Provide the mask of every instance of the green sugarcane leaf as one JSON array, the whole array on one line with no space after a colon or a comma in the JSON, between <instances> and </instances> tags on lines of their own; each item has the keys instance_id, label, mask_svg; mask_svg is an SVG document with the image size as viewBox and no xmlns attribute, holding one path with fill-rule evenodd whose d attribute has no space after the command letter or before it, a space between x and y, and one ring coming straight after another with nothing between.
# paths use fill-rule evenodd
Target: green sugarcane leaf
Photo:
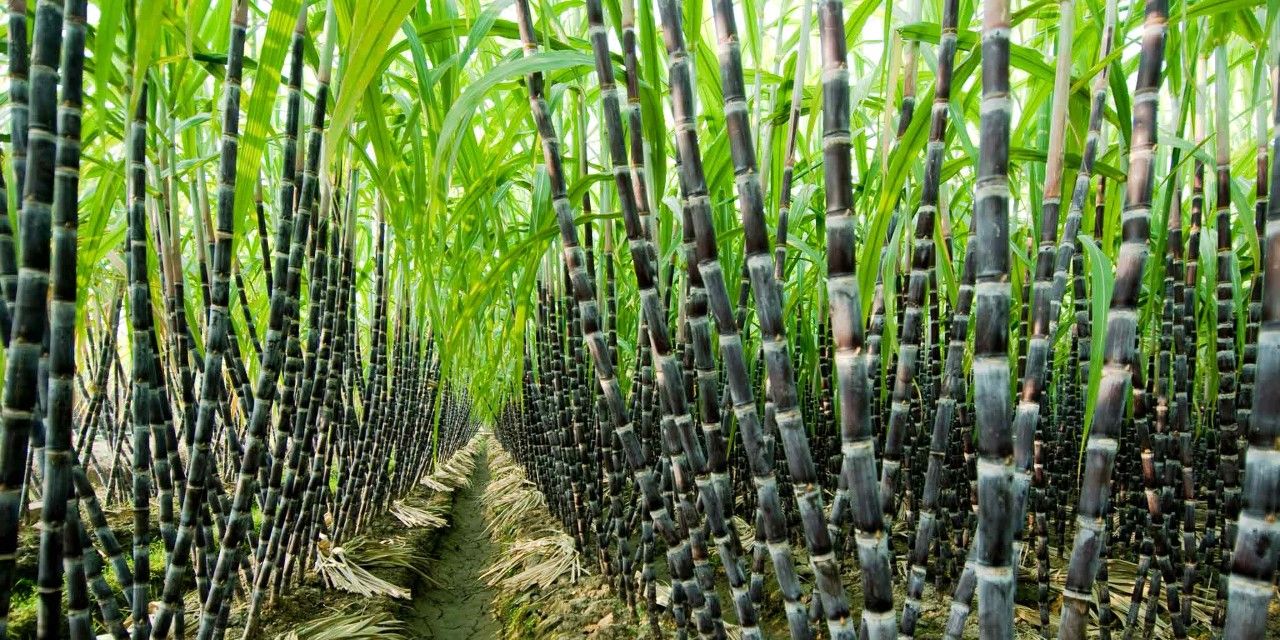
<instances>
[{"instance_id":1,"label":"green sugarcane leaf","mask_svg":"<svg viewBox=\"0 0 1280 640\"><path fill-rule=\"evenodd\" d=\"M212 114L203 112L184 119L176 125L175 134L180 134L193 127L199 126L212 121Z\"/></svg>"},{"instance_id":2,"label":"green sugarcane leaf","mask_svg":"<svg viewBox=\"0 0 1280 640\"><path fill-rule=\"evenodd\" d=\"M237 176L234 210L238 217L245 216L253 203L253 196L261 170L260 166L266 138L271 130L271 117L281 79L281 69L292 38L293 29L302 6L301 0L278 0L272 4L263 38L262 46L240 137L237 158Z\"/></svg>"},{"instance_id":3,"label":"green sugarcane leaf","mask_svg":"<svg viewBox=\"0 0 1280 640\"><path fill-rule=\"evenodd\" d=\"M1091 291L1090 322L1091 327L1090 356L1090 364L1086 396L1085 423L1080 442L1082 450L1092 424L1103 364L1108 312L1115 278L1113 264L1102 251L1092 237L1082 233L1078 238L1084 248L1090 276Z\"/></svg>"},{"instance_id":4,"label":"green sugarcane leaf","mask_svg":"<svg viewBox=\"0 0 1280 640\"><path fill-rule=\"evenodd\" d=\"M533 55L509 60L494 67L480 77L474 80L452 105L440 129L433 158L431 176L446 176L452 172L457 158L458 142L475 113L492 89L499 84L533 73L544 73L548 71L578 67L589 68L594 64L591 56L587 53L572 51L544 51Z\"/></svg>"},{"instance_id":5,"label":"green sugarcane leaf","mask_svg":"<svg viewBox=\"0 0 1280 640\"><path fill-rule=\"evenodd\" d=\"M133 75L128 113L132 114L136 109L140 98L144 75L151 69L157 55L156 46L160 39L160 31L165 22L162 18L164 4L159 0L140 0L137 6L137 28Z\"/></svg>"},{"instance_id":6,"label":"green sugarcane leaf","mask_svg":"<svg viewBox=\"0 0 1280 640\"><path fill-rule=\"evenodd\" d=\"M1169 19L1171 23L1183 17L1184 13L1187 19L1195 19L1209 17L1227 13L1246 12L1263 5L1265 0L1220 0L1216 2L1178 3L1170 8Z\"/></svg>"},{"instance_id":7,"label":"green sugarcane leaf","mask_svg":"<svg viewBox=\"0 0 1280 640\"><path fill-rule=\"evenodd\" d=\"M346 128L367 88L382 66L391 38L404 22L414 4L414 0L374 0L369 3L358 3L352 18L352 23L341 49L344 68L338 90L338 96L326 134L326 155L331 160L339 146L336 142L346 133Z\"/></svg>"},{"instance_id":8,"label":"green sugarcane leaf","mask_svg":"<svg viewBox=\"0 0 1280 640\"><path fill-rule=\"evenodd\" d=\"M890 158L889 168L880 185L874 208L868 213L870 222L867 232L862 234L863 242L857 272L864 316L869 317L875 281L879 273L879 258L890 220L900 198L900 193L909 173L914 167L916 158L920 157L928 136L928 110L917 109L905 133ZM970 55L955 69L954 82L960 86L977 65L977 55ZM932 103L934 88L930 87L919 99L921 104Z\"/></svg>"},{"instance_id":9,"label":"green sugarcane leaf","mask_svg":"<svg viewBox=\"0 0 1280 640\"><path fill-rule=\"evenodd\" d=\"M106 111L107 98L112 94L107 88L116 68L113 62L116 45L116 40L125 8L124 0L103 0L99 6L99 18L95 35L92 60L94 67L93 77L94 81L94 95L98 110Z\"/></svg>"}]
</instances>

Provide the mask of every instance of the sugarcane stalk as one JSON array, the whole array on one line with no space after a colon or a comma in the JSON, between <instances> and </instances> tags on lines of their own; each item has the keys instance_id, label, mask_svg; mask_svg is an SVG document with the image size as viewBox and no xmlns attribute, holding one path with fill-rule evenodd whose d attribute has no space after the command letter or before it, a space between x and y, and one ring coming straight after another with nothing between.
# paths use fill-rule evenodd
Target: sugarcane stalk
<instances>
[{"instance_id":1,"label":"sugarcane stalk","mask_svg":"<svg viewBox=\"0 0 1280 640\"><path fill-rule=\"evenodd\" d=\"M740 212L744 227L746 263L760 323L765 364L770 382L768 387L787 461L789 474L796 491L796 502L816 585L829 631L834 638L852 637L847 599L838 570L837 559L819 489L817 473L797 402L794 368L788 349L782 314L781 286L774 276L774 266L764 222L763 203L753 147L737 30L731 3L725 0L713 3L715 23L720 45L721 84ZM669 53L679 19L673 2L662 2L661 7ZM684 130L692 130L692 104L679 106ZM683 158L695 139L685 135L677 141ZM690 193L705 192L705 186L700 184Z\"/></svg>"},{"instance_id":2,"label":"sugarcane stalk","mask_svg":"<svg viewBox=\"0 0 1280 640\"><path fill-rule=\"evenodd\" d=\"M62 56L62 80L58 110L51 226L49 329L49 382L46 427L47 436L38 583L37 638L56 638L60 636L64 557L70 570L66 572L68 633L77 640L91 637L86 578L84 574L78 523L78 505L72 486L72 444L76 335L78 189L79 185L81 108L84 61L86 0L68 0L63 8L65 31Z\"/></svg>"},{"instance_id":3,"label":"sugarcane stalk","mask_svg":"<svg viewBox=\"0 0 1280 640\"><path fill-rule=\"evenodd\" d=\"M234 227L234 198L236 179L235 165L238 149L241 79L248 10L246 1L238 0L232 12L224 94L224 106L219 174L217 222L214 238L215 247L212 265L211 302L206 323L205 364L194 437L180 522L170 561L166 568L163 598L153 623L152 637L159 640L168 636L173 617L183 595L182 585L188 563L187 557L195 534L196 521L204 497L204 486L212 464L210 449L216 405L223 393L221 375L228 342L230 276Z\"/></svg>"},{"instance_id":4,"label":"sugarcane stalk","mask_svg":"<svg viewBox=\"0 0 1280 640\"><path fill-rule=\"evenodd\" d=\"M809 37L812 21L812 3L808 0L802 0L801 10L800 31L801 35L796 55L795 72L790 103L779 199L779 217L776 232L774 278L784 283L789 218L792 204L792 194L794 179L796 150L804 89L804 81L808 57ZM755 107L759 110L759 101Z\"/></svg>"},{"instance_id":5,"label":"sugarcane stalk","mask_svg":"<svg viewBox=\"0 0 1280 640\"><path fill-rule=\"evenodd\" d=\"M150 586L149 546L151 533L149 520L151 487L151 479L148 471L151 461L149 425L152 421L153 379L155 375L151 342L152 316L147 258L145 168L146 104L147 84L138 88L137 105L129 131L128 156L129 240L127 253L130 288L129 307L130 311L131 347L133 353L131 407L132 447L133 579L125 588L132 591L131 611L134 621L131 638L142 640L150 634L150 622L147 614Z\"/></svg>"},{"instance_id":6,"label":"sugarcane stalk","mask_svg":"<svg viewBox=\"0 0 1280 640\"><path fill-rule=\"evenodd\" d=\"M1013 477L1014 436L1009 414L1009 318L1011 299L1009 280L1009 213L1008 156L1011 104L1009 77L1009 50L1010 8L1007 0L986 0L983 5L982 47L983 51L982 97L978 167L974 198L975 317L976 325L973 362L974 407L977 431L977 492L976 581L980 634L985 638L1012 638L1015 573L1014 537L1016 532Z\"/></svg>"},{"instance_id":7,"label":"sugarcane stalk","mask_svg":"<svg viewBox=\"0 0 1280 640\"><path fill-rule=\"evenodd\" d=\"M607 341L601 329L593 275L586 271L583 252L577 240L577 231L573 222L572 207L567 198L559 142L543 92L544 80L540 72L527 76L531 108L542 142L544 161L552 186L552 200L563 245L562 258L566 269L570 274L575 302L580 308L583 335L591 354L600 386L637 487L656 529L674 552L667 555L675 576L692 574L691 559L658 490L656 479L644 459L644 453L624 403L620 387L607 351ZM533 55L539 50L527 0L517 0L517 20L525 55Z\"/></svg>"},{"instance_id":8,"label":"sugarcane stalk","mask_svg":"<svg viewBox=\"0 0 1280 640\"><path fill-rule=\"evenodd\" d=\"M1241 493L1242 503L1231 560L1231 574L1227 581L1227 605L1222 637L1263 637L1266 633L1267 616L1280 549L1280 453L1280 398L1271 392L1280 381L1280 192L1280 162L1272 161L1270 169L1270 188L1262 250L1264 268L1261 273L1262 305L1257 347L1256 392L1252 397L1251 425L1245 458ZM1272 158L1280 157L1280 83L1273 84L1274 115L1273 119Z\"/></svg>"},{"instance_id":9,"label":"sugarcane stalk","mask_svg":"<svg viewBox=\"0 0 1280 640\"><path fill-rule=\"evenodd\" d=\"M50 221L56 186L57 100L64 14L62 5L51 0L43 0L37 4L31 56L30 100L27 151L19 229L23 249L12 313L9 345L7 350L2 406L0 410L0 603L0 637L6 637L15 574L20 517L24 509L31 436L39 433L43 394L40 366L48 323L47 295L50 272ZM61 579L61 558L42 558L38 588L51 594L41 599L41 607L46 609L45 624L60 624L57 586ZM42 638L60 633L57 627L41 631ZM65 494L48 497L65 502ZM54 485L66 486L61 475ZM49 541L56 548L59 541Z\"/></svg>"},{"instance_id":10,"label":"sugarcane stalk","mask_svg":"<svg viewBox=\"0 0 1280 640\"><path fill-rule=\"evenodd\" d=\"M969 316L973 293L972 287L962 283L959 289L956 309L953 315L940 395L937 401L922 503L910 560L910 571L900 633L907 638L914 637L920 612L920 601L927 573L929 553L936 526L935 509L942 479L943 459L947 449L957 398L962 387L964 350L969 328ZM957 41L957 0L944 0L941 21L941 33L937 55L938 71L931 111L930 132L925 161L925 175L918 212L916 253L932 252L932 220L928 221L928 230L922 230L926 216L931 218L938 205L942 164L945 152L945 140L950 108L952 74ZM932 261L921 259L913 263L912 279L917 278L917 268L933 269ZM966 275L974 262L965 260ZM912 289L908 294L913 296L917 293Z\"/></svg>"},{"instance_id":11,"label":"sugarcane stalk","mask_svg":"<svg viewBox=\"0 0 1280 640\"><path fill-rule=\"evenodd\" d=\"M311 231L312 210L315 205L318 183L319 160L325 125L334 42L336 35L336 19L330 2L326 7L325 39L318 76L319 84L307 139L306 161L300 185L296 184L295 164L288 151L298 145L292 138L286 140L285 178L280 191L282 213L277 229L275 264L277 289L272 292L272 315L281 314L281 318L271 317L267 337L267 354L255 391L254 411L250 419L249 433L265 435L276 391L275 379L279 371L281 355L296 360L283 343L287 340L291 346L296 340L296 318L305 246ZM266 503L263 509L263 527L256 553L259 563L255 572L254 585L246 618L244 636L250 639L256 631L259 613L268 581L274 569L274 558L270 548L272 537L267 530L275 531L274 518L284 517L279 504L287 435L283 419L272 446L272 463L268 472ZM305 38L305 21L301 14L292 43L293 53L289 84L289 103L286 127L291 131L297 131L302 67L302 42ZM212 630L222 609L216 590L212 588L201 617L201 627ZM282 407L293 401L293 391L286 387L287 396L280 399ZM233 558L223 559L220 553L218 564L231 569ZM271 350L274 324L276 351ZM286 245L288 249L287 263L284 254ZM246 461L257 457L246 454Z\"/></svg>"},{"instance_id":12,"label":"sugarcane stalk","mask_svg":"<svg viewBox=\"0 0 1280 640\"><path fill-rule=\"evenodd\" d=\"M1225 616L1228 564L1227 549L1234 546L1235 521L1240 508L1239 463L1239 426L1237 420L1237 397L1235 292L1233 281L1236 265L1233 243L1231 191L1230 124L1230 78L1225 44L1219 44L1215 52L1214 94L1215 98L1215 121L1214 134L1216 163L1215 182L1216 270L1217 274L1216 299L1213 316L1216 327L1216 369L1218 376L1217 400L1211 424L1215 424L1220 454L1210 464L1216 462L1222 519L1221 534L1214 548L1217 557L1213 560L1219 573L1216 585L1215 625Z\"/></svg>"},{"instance_id":13,"label":"sugarcane stalk","mask_svg":"<svg viewBox=\"0 0 1280 640\"><path fill-rule=\"evenodd\" d=\"M1076 16L1074 0L1064 0L1059 3L1059 21L1057 59L1052 103L1040 225L1040 236L1029 310L1031 318L1021 387L1014 413L1014 506L1012 523L1015 527L1015 550L1023 545L1028 499L1038 502L1044 498L1030 496L1035 452L1043 447L1041 431L1042 398L1049 372L1049 364L1053 357L1050 330L1060 313L1060 303L1052 294L1056 242L1061 198L1072 51ZM1042 602L1048 597L1046 584L1042 584L1036 597ZM1047 622L1042 615L1040 632L1047 637ZM1037 506L1037 523L1042 520ZM1042 493L1042 487L1036 486L1036 494ZM1039 555L1047 559L1047 549ZM1040 571L1047 574L1047 566Z\"/></svg>"},{"instance_id":14,"label":"sugarcane stalk","mask_svg":"<svg viewBox=\"0 0 1280 640\"><path fill-rule=\"evenodd\" d=\"M18 205L20 214L27 162L29 114L29 49L27 33L27 0L10 0L8 4L8 23L7 54L8 60L11 139L14 184L18 190ZM4 210L0 216L0 292L5 302L5 315L11 314L16 299L18 258L9 217L7 192L2 196ZM10 331L10 325L2 325L1 329L7 350Z\"/></svg>"},{"instance_id":15,"label":"sugarcane stalk","mask_svg":"<svg viewBox=\"0 0 1280 640\"><path fill-rule=\"evenodd\" d=\"M1137 300L1148 250L1151 198L1154 182L1154 155L1157 115L1157 100L1163 62L1166 28L1166 2L1156 0L1146 4L1141 54L1135 88L1129 174L1122 218L1123 240L1118 257L1115 283L1108 316L1104 366L1095 411L1086 446L1083 482L1077 507L1077 529L1069 563L1059 639L1068 640L1084 637L1100 550L1106 531L1106 514L1119 431L1130 391L1136 352Z\"/></svg>"}]
</instances>

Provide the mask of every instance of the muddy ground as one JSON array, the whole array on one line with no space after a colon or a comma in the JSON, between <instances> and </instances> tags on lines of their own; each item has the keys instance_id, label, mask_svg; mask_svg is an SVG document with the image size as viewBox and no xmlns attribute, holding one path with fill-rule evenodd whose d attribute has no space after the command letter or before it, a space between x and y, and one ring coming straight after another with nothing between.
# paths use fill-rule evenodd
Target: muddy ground
<instances>
[{"instance_id":1,"label":"muddy ground","mask_svg":"<svg viewBox=\"0 0 1280 640\"><path fill-rule=\"evenodd\" d=\"M432 555L439 559L432 563L429 572L435 584L421 579L414 582L412 602L405 607L402 616L411 637L432 638L443 640L464 640L499 637L501 626L493 614L494 591L481 578L481 574L491 563L497 549L486 533L481 498L489 481L488 456L480 453L469 485L455 491L450 526L436 540Z\"/></svg>"}]
</instances>

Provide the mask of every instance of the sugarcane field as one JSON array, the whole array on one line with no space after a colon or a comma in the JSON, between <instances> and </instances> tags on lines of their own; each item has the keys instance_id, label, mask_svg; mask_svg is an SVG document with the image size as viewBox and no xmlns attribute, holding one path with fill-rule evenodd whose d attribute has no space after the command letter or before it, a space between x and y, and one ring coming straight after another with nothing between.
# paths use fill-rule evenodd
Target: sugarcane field
<instances>
[{"instance_id":1,"label":"sugarcane field","mask_svg":"<svg viewBox=\"0 0 1280 640\"><path fill-rule=\"evenodd\" d=\"M7 0L0 47L0 640L623 640L668 638L714 640L1280 640L1280 0Z\"/></svg>"}]
</instances>

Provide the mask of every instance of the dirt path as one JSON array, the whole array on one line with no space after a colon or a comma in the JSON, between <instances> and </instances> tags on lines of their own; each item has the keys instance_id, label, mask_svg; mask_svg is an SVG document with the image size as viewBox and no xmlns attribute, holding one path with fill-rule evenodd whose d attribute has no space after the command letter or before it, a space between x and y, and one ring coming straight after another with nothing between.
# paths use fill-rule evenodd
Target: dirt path
<instances>
[{"instance_id":1,"label":"dirt path","mask_svg":"<svg viewBox=\"0 0 1280 640\"><path fill-rule=\"evenodd\" d=\"M430 566L429 573L438 585L420 584L414 588L412 604L408 608L405 619L412 637L445 640L491 639L499 636L501 628L492 615L493 591L481 580L480 575L490 564L496 548L486 533L481 498L489 481L488 456L481 450L476 453L476 465L469 486L458 489L453 506L451 525L438 544L435 554L439 559Z\"/></svg>"}]
</instances>

